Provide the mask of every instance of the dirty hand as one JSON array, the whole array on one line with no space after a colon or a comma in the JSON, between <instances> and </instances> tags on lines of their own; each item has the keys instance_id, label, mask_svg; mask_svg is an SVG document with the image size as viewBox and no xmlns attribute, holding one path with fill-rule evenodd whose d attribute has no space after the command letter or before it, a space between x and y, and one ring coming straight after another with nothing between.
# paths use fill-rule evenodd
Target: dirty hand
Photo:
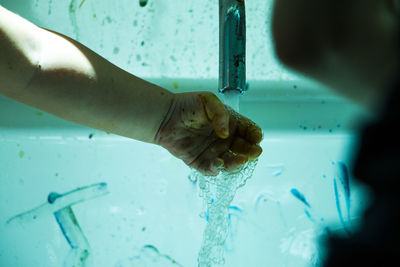
<instances>
[{"instance_id":1,"label":"dirty hand","mask_svg":"<svg viewBox=\"0 0 400 267\"><path fill-rule=\"evenodd\" d=\"M221 169L231 171L239 168L248 161L256 158L261 154L262 150L259 144L262 139L262 131L255 123L224 105L220 101L215 95L209 92L195 92L193 93L183 93L175 94L170 108L161 125L155 138L155 142L165 148L176 157L182 159L187 165L196 169L206 175L217 175Z\"/></svg>"}]
</instances>

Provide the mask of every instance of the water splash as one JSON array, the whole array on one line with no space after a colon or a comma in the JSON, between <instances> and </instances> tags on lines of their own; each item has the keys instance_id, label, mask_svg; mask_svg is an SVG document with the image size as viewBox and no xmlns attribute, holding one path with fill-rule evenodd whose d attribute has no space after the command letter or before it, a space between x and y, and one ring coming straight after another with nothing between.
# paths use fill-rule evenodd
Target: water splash
<instances>
[{"instance_id":1,"label":"water splash","mask_svg":"<svg viewBox=\"0 0 400 267\"><path fill-rule=\"evenodd\" d=\"M209 267L215 264L224 264L224 247L225 241L228 237L229 221L228 217L230 205L238 189L245 185L246 181L251 177L257 164L257 159L246 164L241 168L234 172L222 172L217 176L205 176L195 171L190 175L197 177L200 190L200 196L203 200L206 208L206 212L204 212L199 216L205 217L207 212L207 224L203 234L203 239L198 258L198 267Z\"/></svg>"},{"instance_id":2,"label":"water splash","mask_svg":"<svg viewBox=\"0 0 400 267\"><path fill-rule=\"evenodd\" d=\"M305 260L309 263L309 266L319 266L319 254L317 246L316 238L319 236L319 232L314 229L307 229L302 231L298 231L293 227L287 234L287 236L281 239L280 249L282 254L287 254L303 258Z\"/></svg>"}]
</instances>

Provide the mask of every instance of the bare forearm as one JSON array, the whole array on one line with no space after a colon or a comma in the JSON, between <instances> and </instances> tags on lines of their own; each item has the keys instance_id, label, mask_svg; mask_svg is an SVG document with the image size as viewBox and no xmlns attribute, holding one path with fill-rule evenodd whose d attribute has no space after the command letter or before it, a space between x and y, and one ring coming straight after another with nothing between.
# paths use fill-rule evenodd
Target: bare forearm
<instances>
[{"instance_id":1,"label":"bare forearm","mask_svg":"<svg viewBox=\"0 0 400 267\"><path fill-rule=\"evenodd\" d=\"M147 142L152 142L164 116L167 112L172 100L172 93L166 90L132 75L117 67L83 46L66 38L46 32L46 35L52 35L61 43L65 43L66 48L60 49L61 44L54 46L58 48L51 55L48 48L40 61L33 79L25 91L31 95L26 103L38 107L63 118L77 123L109 132ZM75 56L74 60L70 59Z\"/></svg>"},{"instance_id":2,"label":"bare forearm","mask_svg":"<svg viewBox=\"0 0 400 267\"><path fill-rule=\"evenodd\" d=\"M18 87L23 87L29 80L33 74L34 70L34 66L37 62L39 45L36 41L25 34L27 32L34 32L37 28L37 27L25 20L0 6L0 87L1 93L3 93L14 90Z\"/></svg>"},{"instance_id":3,"label":"bare forearm","mask_svg":"<svg viewBox=\"0 0 400 267\"><path fill-rule=\"evenodd\" d=\"M132 75L117 67L82 45L64 36L41 29L36 27L34 41L39 44L39 54L36 60L26 66L33 66L30 75L26 74L27 82L18 84L13 80L5 83L13 86L3 86L3 79L15 79L2 77L2 82L0 92L21 102L38 108L65 119L76 123L124 136L147 142L154 142L154 137L163 118L170 106L173 95L166 90ZM26 54L29 49L16 52L17 56L30 57Z\"/></svg>"}]
</instances>

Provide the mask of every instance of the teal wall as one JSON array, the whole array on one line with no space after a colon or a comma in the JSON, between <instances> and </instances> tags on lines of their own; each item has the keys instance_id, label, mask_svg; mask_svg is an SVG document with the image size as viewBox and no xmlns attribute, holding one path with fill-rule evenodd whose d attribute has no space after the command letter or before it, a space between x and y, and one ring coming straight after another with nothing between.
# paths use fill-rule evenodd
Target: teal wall
<instances>
[{"instance_id":1,"label":"teal wall","mask_svg":"<svg viewBox=\"0 0 400 267\"><path fill-rule=\"evenodd\" d=\"M195 266L206 220L198 215L204 210L199 194L198 186L189 179L190 169L161 148L73 124L0 96L0 266L50 267L63 265L70 249L51 211L45 209L39 218L6 223L11 217L44 204L50 192L64 193L80 187L106 181L110 194L80 203L72 207L91 248L88 266ZM271 1L246 1L248 18L247 67L250 90L241 99L241 111L262 126L265 136L262 146L264 150L253 176L238 192L232 204L230 233L225 248L226 267L258 266L314 266L319 260L319 238L326 228L344 234L344 226L350 229L357 226L359 215L367 202L366 190L350 180L350 214L348 213L345 190L340 182L343 177L338 166L343 162L350 168L357 141L354 132L359 125L355 123L363 113L360 108L331 93L321 86L289 72L276 62L271 47L269 24ZM147 6L141 7L139 0L0 0L0 4L39 25L62 33L78 40L120 67L136 75L159 84L174 92L205 90L216 92L218 69L218 7L215 1L163 0L148 0ZM304 195L309 207L296 198L293 189ZM341 207L343 223L340 219L337 205ZM335 196L335 180L338 192Z\"/></svg>"}]
</instances>

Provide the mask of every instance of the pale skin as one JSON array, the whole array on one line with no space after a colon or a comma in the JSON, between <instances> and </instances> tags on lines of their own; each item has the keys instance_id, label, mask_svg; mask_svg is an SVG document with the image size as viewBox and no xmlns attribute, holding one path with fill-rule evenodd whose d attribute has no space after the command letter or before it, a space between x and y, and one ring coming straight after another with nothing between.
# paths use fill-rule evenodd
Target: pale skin
<instances>
[{"instance_id":1,"label":"pale skin","mask_svg":"<svg viewBox=\"0 0 400 267\"><path fill-rule=\"evenodd\" d=\"M215 95L209 92L181 93L176 94L139 78L119 68L81 44L65 36L39 27L0 6L0 93L20 102L40 109L64 119L75 123L145 142L159 145L165 148L188 165L207 175L216 175L222 169L229 171L240 167L248 161L257 158L263 151L259 145L262 138L262 131L254 122L223 105Z\"/></svg>"},{"instance_id":2,"label":"pale skin","mask_svg":"<svg viewBox=\"0 0 400 267\"><path fill-rule=\"evenodd\" d=\"M399 53L399 0L275 0L272 28L276 53L281 62L287 66L305 75L315 79L329 86L340 93L359 103L373 112L377 112L380 108L397 73Z\"/></svg>"}]
</instances>

